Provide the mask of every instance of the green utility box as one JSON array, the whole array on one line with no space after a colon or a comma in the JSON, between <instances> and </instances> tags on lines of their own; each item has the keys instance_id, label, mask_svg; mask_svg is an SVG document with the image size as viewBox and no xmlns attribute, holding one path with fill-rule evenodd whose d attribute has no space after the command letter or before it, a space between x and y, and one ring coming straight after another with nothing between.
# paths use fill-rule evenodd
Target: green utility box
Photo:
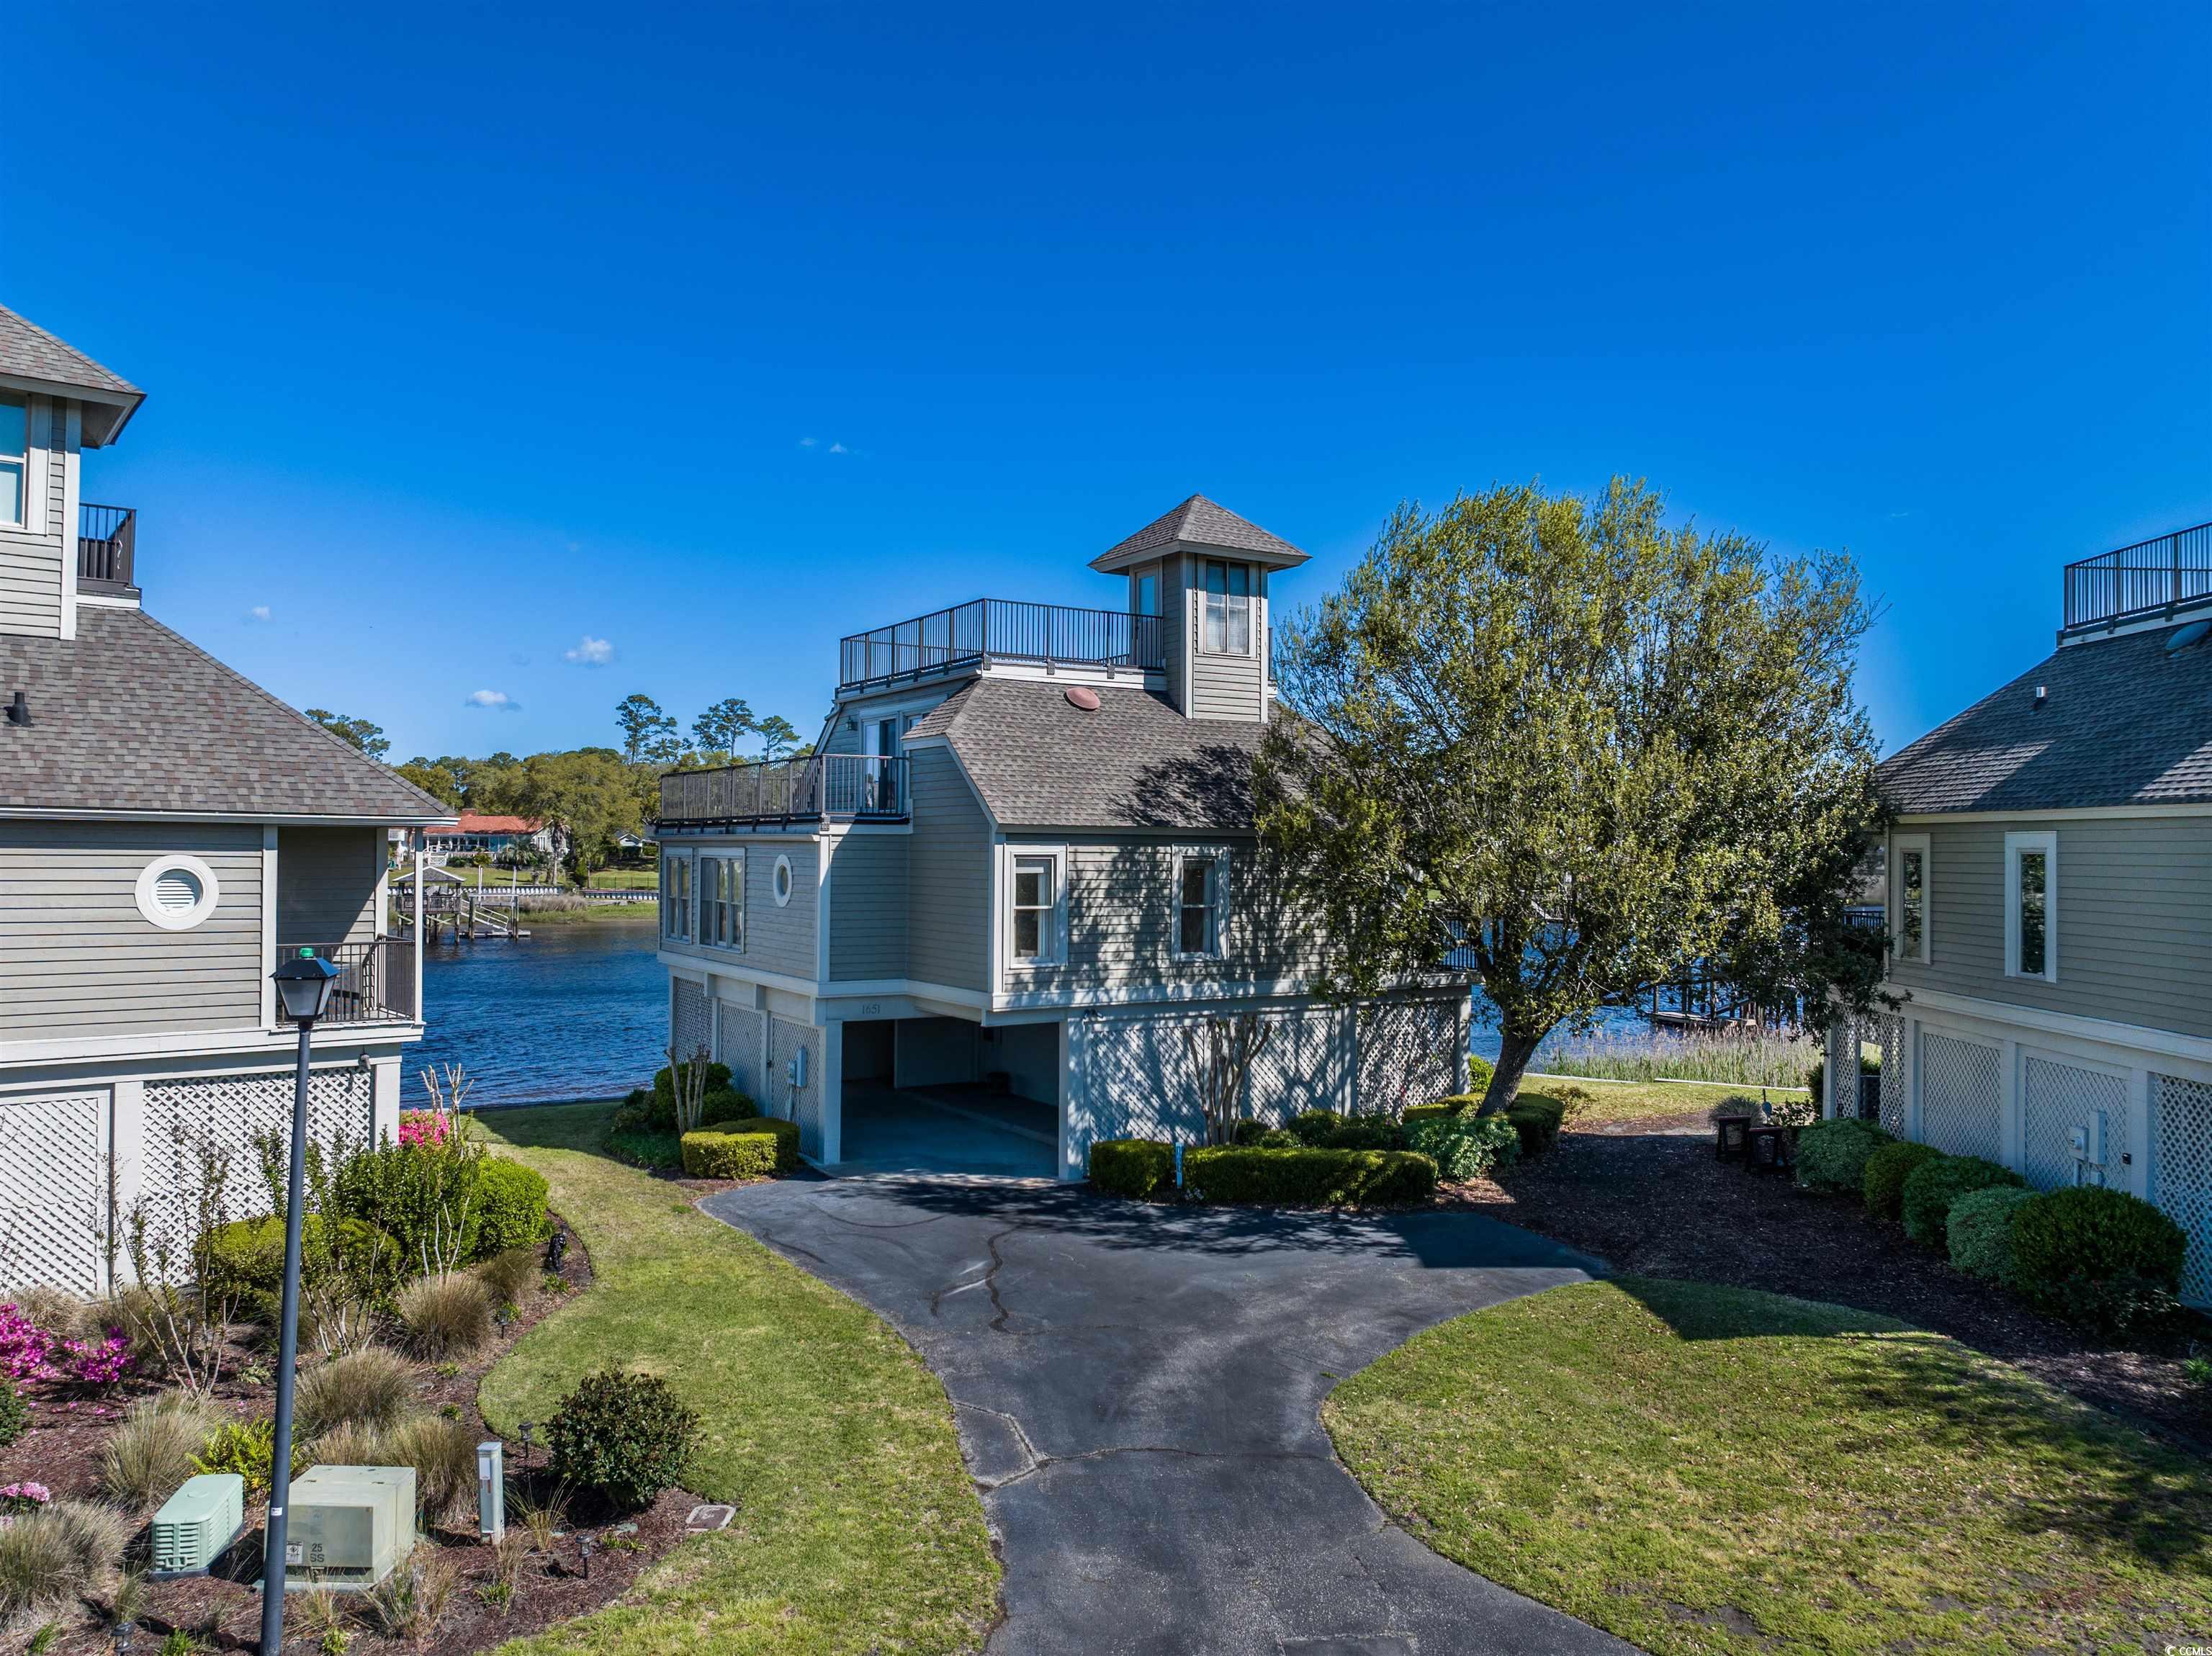
<instances>
[{"instance_id":1,"label":"green utility box","mask_svg":"<svg viewBox=\"0 0 2212 1656\"><path fill-rule=\"evenodd\" d=\"M412 1467L316 1465L292 1483L284 1569L285 1590L363 1591L381 1580L411 1551L416 1536L416 1472Z\"/></svg>"},{"instance_id":2,"label":"green utility box","mask_svg":"<svg viewBox=\"0 0 2212 1656\"><path fill-rule=\"evenodd\" d=\"M152 1521L149 1577L162 1580L205 1574L239 1535L244 1525L244 1482L238 1473L199 1474L188 1479L161 1507Z\"/></svg>"}]
</instances>

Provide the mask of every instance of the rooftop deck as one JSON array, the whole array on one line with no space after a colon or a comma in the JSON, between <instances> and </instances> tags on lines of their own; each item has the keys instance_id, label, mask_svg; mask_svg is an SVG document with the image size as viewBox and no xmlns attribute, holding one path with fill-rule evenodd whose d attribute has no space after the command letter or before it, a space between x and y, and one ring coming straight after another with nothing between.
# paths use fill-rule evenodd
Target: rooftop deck
<instances>
[{"instance_id":1,"label":"rooftop deck","mask_svg":"<svg viewBox=\"0 0 2212 1656\"><path fill-rule=\"evenodd\" d=\"M998 599L979 599L845 638L841 641L840 694L1001 661L1046 665L1076 665L1137 673L1164 670L1168 624L1163 616Z\"/></svg>"},{"instance_id":2,"label":"rooftop deck","mask_svg":"<svg viewBox=\"0 0 2212 1656\"><path fill-rule=\"evenodd\" d=\"M2066 565L2064 571L2064 633L2117 626L2166 615L2182 607L2212 602L2212 525L2205 523Z\"/></svg>"},{"instance_id":3,"label":"rooftop deck","mask_svg":"<svg viewBox=\"0 0 2212 1656\"><path fill-rule=\"evenodd\" d=\"M77 573L79 591L134 598L140 595L135 581L135 508L81 503Z\"/></svg>"},{"instance_id":4,"label":"rooftop deck","mask_svg":"<svg viewBox=\"0 0 2212 1656\"><path fill-rule=\"evenodd\" d=\"M832 755L670 773L661 777L659 823L665 827L756 827L826 821L903 821L908 815L906 759L864 755Z\"/></svg>"}]
</instances>

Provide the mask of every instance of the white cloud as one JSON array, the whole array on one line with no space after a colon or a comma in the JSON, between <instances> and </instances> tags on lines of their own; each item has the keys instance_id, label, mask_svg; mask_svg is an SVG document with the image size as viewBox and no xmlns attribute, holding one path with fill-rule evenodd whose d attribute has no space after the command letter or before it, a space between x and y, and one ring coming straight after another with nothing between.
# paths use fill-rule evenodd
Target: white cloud
<instances>
[{"instance_id":1,"label":"white cloud","mask_svg":"<svg viewBox=\"0 0 2212 1656\"><path fill-rule=\"evenodd\" d=\"M247 620L266 623L271 620L271 610L270 606L264 604L252 606L247 613Z\"/></svg>"},{"instance_id":2,"label":"white cloud","mask_svg":"<svg viewBox=\"0 0 2212 1656\"><path fill-rule=\"evenodd\" d=\"M564 652L566 659L589 666L605 665L611 660L614 650L611 641L586 634L578 645Z\"/></svg>"},{"instance_id":3,"label":"white cloud","mask_svg":"<svg viewBox=\"0 0 2212 1656\"><path fill-rule=\"evenodd\" d=\"M818 446L818 440L810 436L802 438L799 441L799 446L805 448L813 448Z\"/></svg>"},{"instance_id":4,"label":"white cloud","mask_svg":"<svg viewBox=\"0 0 2212 1656\"><path fill-rule=\"evenodd\" d=\"M483 709L502 711L520 711L520 704L513 701L506 693L490 689L479 689L471 693L465 700L465 705Z\"/></svg>"},{"instance_id":5,"label":"white cloud","mask_svg":"<svg viewBox=\"0 0 2212 1656\"><path fill-rule=\"evenodd\" d=\"M833 454L843 455L851 452L842 443L834 441L830 446L829 452Z\"/></svg>"}]
</instances>

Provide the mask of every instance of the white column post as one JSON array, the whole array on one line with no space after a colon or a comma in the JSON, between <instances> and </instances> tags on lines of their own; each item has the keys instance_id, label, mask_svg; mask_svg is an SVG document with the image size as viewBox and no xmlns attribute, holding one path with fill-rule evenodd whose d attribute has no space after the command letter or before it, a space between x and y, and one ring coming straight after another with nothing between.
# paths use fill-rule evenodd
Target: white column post
<instances>
[{"instance_id":1,"label":"white column post","mask_svg":"<svg viewBox=\"0 0 2212 1656\"><path fill-rule=\"evenodd\" d=\"M413 913L413 943L414 1006L416 1022L428 1023L423 999L424 960L424 891L425 876L424 852L425 832L418 828L409 830L413 857L414 888L412 895Z\"/></svg>"},{"instance_id":2,"label":"white column post","mask_svg":"<svg viewBox=\"0 0 2212 1656\"><path fill-rule=\"evenodd\" d=\"M144 1187L145 1174L143 1082L140 1079L118 1080L112 1086L109 1150L112 1182L112 1208L108 1216L111 1252L118 1274L130 1268L123 1243L127 1218ZM117 1284L108 1278L106 1258L100 1261L103 1291L112 1291Z\"/></svg>"},{"instance_id":3,"label":"white column post","mask_svg":"<svg viewBox=\"0 0 2212 1656\"><path fill-rule=\"evenodd\" d=\"M842 1021L830 1020L822 1026L822 1059L819 1081L822 1113L822 1162L831 1166L842 1161Z\"/></svg>"},{"instance_id":4,"label":"white column post","mask_svg":"<svg viewBox=\"0 0 2212 1656\"><path fill-rule=\"evenodd\" d=\"M2019 1042L2008 1037L2000 1040L2000 1113L1999 1161L2002 1165L2016 1172L2024 1172L2024 1089Z\"/></svg>"},{"instance_id":5,"label":"white column post","mask_svg":"<svg viewBox=\"0 0 2212 1656\"><path fill-rule=\"evenodd\" d=\"M2107 1168L2107 1182L2118 1182L2127 1192L2149 1202L2155 1199L2155 1147L2153 1137L2155 1124L2152 1092L2152 1072L2146 1067L2131 1067L2129 1072L2125 1108L2127 1114L2127 1152L2131 1159L2125 1167Z\"/></svg>"},{"instance_id":6,"label":"white column post","mask_svg":"<svg viewBox=\"0 0 2212 1656\"><path fill-rule=\"evenodd\" d=\"M378 1145L397 1142L403 1085L402 1059L398 1055L372 1059L373 1105L372 1142Z\"/></svg>"},{"instance_id":7,"label":"white column post","mask_svg":"<svg viewBox=\"0 0 2212 1656\"><path fill-rule=\"evenodd\" d=\"M1085 1175L1084 1146L1073 1127L1077 1110L1084 1105L1082 1064L1087 1027L1073 1011L1061 1023L1059 1047L1058 1175L1061 1180L1079 1180Z\"/></svg>"},{"instance_id":8,"label":"white column post","mask_svg":"<svg viewBox=\"0 0 2212 1656\"><path fill-rule=\"evenodd\" d=\"M278 830L275 824L264 824L261 854L261 915L260 1022L264 1028L274 1029L277 1027L276 990L272 977L276 963L276 901L279 876Z\"/></svg>"}]
</instances>

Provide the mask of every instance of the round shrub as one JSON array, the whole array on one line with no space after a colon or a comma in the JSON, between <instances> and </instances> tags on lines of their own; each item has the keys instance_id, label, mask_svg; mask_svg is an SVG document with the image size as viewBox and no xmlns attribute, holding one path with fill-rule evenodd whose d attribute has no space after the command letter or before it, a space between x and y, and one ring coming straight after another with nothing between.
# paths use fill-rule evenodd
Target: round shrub
<instances>
[{"instance_id":1,"label":"round shrub","mask_svg":"<svg viewBox=\"0 0 2212 1656\"><path fill-rule=\"evenodd\" d=\"M549 1187L546 1180L535 1171L504 1156L487 1156L480 1165L475 1200L476 1219L474 1239L466 1256L471 1260L484 1259L511 1248L530 1247L544 1240L549 1230L547 1210Z\"/></svg>"},{"instance_id":2,"label":"round shrub","mask_svg":"<svg viewBox=\"0 0 2212 1656\"><path fill-rule=\"evenodd\" d=\"M726 1087L710 1089L703 1097L700 1120L702 1127L710 1127L722 1122L746 1120L758 1117L761 1113L753 1100L747 1095Z\"/></svg>"},{"instance_id":3,"label":"round shrub","mask_svg":"<svg viewBox=\"0 0 2212 1656\"><path fill-rule=\"evenodd\" d=\"M1920 1164L1943 1154L1932 1145L1907 1142L1894 1142L1877 1147L1867 1158L1863 1189L1868 1211L1875 1218L1896 1219L1901 1216L1904 1182Z\"/></svg>"},{"instance_id":4,"label":"round shrub","mask_svg":"<svg viewBox=\"0 0 2212 1656\"><path fill-rule=\"evenodd\" d=\"M1954 1200L1947 1219L1946 1232L1950 1263L1964 1272L1995 1284L2009 1286L2015 1277L2012 1260L2011 1229L2014 1218L2021 1206L2034 1198L2035 1193L2018 1186L1993 1186L1965 1192Z\"/></svg>"},{"instance_id":5,"label":"round shrub","mask_svg":"<svg viewBox=\"0 0 2212 1656\"><path fill-rule=\"evenodd\" d=\"M1345 1118L1333 1110L1316 1109L1304 1112L1292 1118L1285 1125L1302 1144L1317 1146L1343 1126Z\"/></svg>"},{"instance_id":6,"label":"round shrub","mask_svg":"<svg viewBox=\"0 0 2212 1656\"><path fill-rule=\"evenodd\" d=\"M1908 1237L1923 1245L1939 1248L1946 1247L1946 1219L1954 1202L1966 1192L1994 1187L2023 1187L2025 1181L2016 1173L1981 1158L1942 1156L1923 1162L1909 1174L1902 1188L1901 1215Z\"/></svg>"},{"instance_id":7,"label":"round shrub","mask_svg":"<svg viewBox=\"0 0 2212 1656\"><path fill-rule=\"evenodd\" d=\"M1264 1122L1254 1119L1243 1119L1237 1122L1231 1130L1231 1141L1234 1145L1249 1146L1255 1144L1266 1134L1275 1130Z\"/></svg>"},{"instance_id":8,"label":"round shrub","mask_svg":"<svg viewBox=\"0 0 2212 1656\"><path fill-rule=\"evenodd\" d=\"M1089 1178L1102 1193L1142 1198L1162 1186L1172 1186L1174 1177L1174 1148L1164 1141L1139 1139L1103 1140L1091 1144L1089 1158Z\"/></svg>"},{"instance_id":9,"label":"round shrub","mask_svg":"<svg viewBox=\"0 0 2212 1656\"><path fill-rule=\"evenodd\" d=\"M556 1479L598 1490L619 1509L632 1510L646 1506L685 1477L698 1431L698 1418L659 1377L605 1370L586 1376L562 1402L547 1428L551 1470Z\"/></svg>"},{"instance_id":10,"label":"round shrub","mask_svg":"<svg viewBox=\"0 0 2212 1656\"><path fill-rule=\"evenodd\" d=\"M1500 1119L1509 1121L1516 1131L1521 1154L1535 1155L1554 1149L1569 1112L1569 1101L1541 1093L1524 1093L1518 1095Z\"/></svg>"},{"instance_id":11,"label":"round shrub","mask_svg":"<svg viewBox=\"0 0 2212 1656\"><path fill-rule=\"evenodd\" d=\"M1482 1177L1498 1167L1510 1164L1522 1153L1522 1139L1516 1124L1503 1115L1480 1117L1463 1115L1417 1119L1406 1131L1407 1149L1431 1158L1440 1178L1462 1182Z\"/></svg>"},{"instance_id":12,"label":"round shrub","mask_svg":"<svg viewBox=\"0 0 2212 1656\"><path fill-rule=\"evenodd\" d=\"M1866 1168L1869 1158L1881 1147L1895 1142L1893 1137L1877 1125L1851 1118L1823 1120L1802 1130L1796 1146L1796 1179L1807 1189L1863 1195L1866 1186Z\"/></svg>"},{"instance_id":13,"label":"round shrub","mask_svg":"<svg viewBox=\"0 0 2212 1656\"><path fill-rule=\"evenodd\" d=\"M2042 1193L2021 1207L2014 1217L2011 1235L2014 1269L2021 1287L2040 1298L2051 1299L2071 1277L2099 1280L2135 1276L2163 1287L2169 1294L2178 1289L2188 1242L2180 1227L2157 1208L2126 1192L2101 1186L2075 1186Z\"/></svg>"}]
</instances>

